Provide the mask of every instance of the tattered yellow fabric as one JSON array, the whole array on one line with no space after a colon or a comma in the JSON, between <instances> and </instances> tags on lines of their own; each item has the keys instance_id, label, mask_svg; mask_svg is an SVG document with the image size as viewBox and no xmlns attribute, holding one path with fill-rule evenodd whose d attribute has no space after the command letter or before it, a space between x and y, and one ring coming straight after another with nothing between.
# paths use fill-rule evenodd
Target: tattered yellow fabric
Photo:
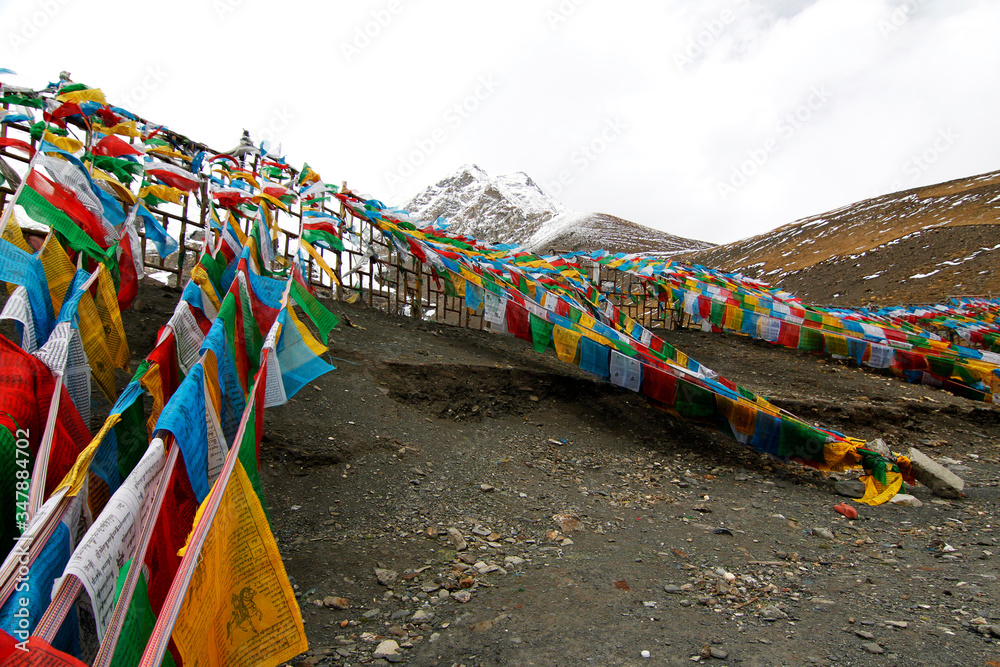
<instances>
[{"instance_id":1,"label":"tattered yellow fabric","mask_svg":"<svg viewBox=\"0 0 1000 667\"><path fill-rule=\"evenodd\" d=\"M743 310L737 306L727 305L725 309L725 313L723 325L726 329L737 331L741 329L743 316Z\"/></svg>"},{"instance_id":2,"label":"tattered yellow fabric","mask_svg":"<svg viewBox=\"0 0 1000 667\"><path fill-rule=\"evenodd\" d=\"M579 365L578 357L580 340L583 336L582 333L556 325L553 329L553 342L558 358L562 361Z\"/></svg>"},{"instance_id":3,"label":"tattered yellow fabric","mask_svg":"<svg viewBox=\"0 0 1000 667\"><path fill-rule=\"evenodd\" d=\"M266 201L276 207L287 212L289 211L288 207L285 203L270 195L262 192L252 198L255 203L259 204ZM269 219L269 225L273 223Z\"/></svg>"},{"instance_id":4,"label":"tattered yellow fabric","mask_svg":"<svg viewBox=\"0 0 1000 667\"><path fill-rule=\"evenodd\" d=\"M895 472L887 472L886 476L887 480L887 484L883 485L872 475L866 475L861 478L865 485L865 496L855 501L873 506L882 504L888 501L898 493L902 487L904 479L901 473Z\"/></svg>"},{"instance_id":5,"label":"tattered yellow fabric","mask_svg":"<svg viewBox=\"0 0 1000 667\"><path fill-rule=\"evenodd\" d=\"M94 301L102 326L107 348L115 368L119 368L127 373L129 369L130 354L117 299L117 295L112 277L108 271L102 269L98 279L98 286L97 295Z\"/></svg>"},{"instance_id":6,"label":"tattered yellow fabric","mask_svg":"<svg viewBox=\"0 0 1000 667\"><path fill-rule=\"evenodd\" d=\"M476 273L461 265L460 266L461 274L466 280L475 284L480 287L484 286L483 285L481 277L476 274Z\"/></svg>"},{"instance_id":7,"label":"tattered yellow fabric","mask_svg":"<svg viewBox=\"0 0 1000 667\"><path fill-rule=\"evenodd\" d=\"M103 181L113 190L116 197L124 203L131 205L135 204L136 199L134 194L114 177L106 172L95 167L93 170L92 177Z\"/></svg>"},{"instance_id":8,"label":"tattered yellow fabric","mask_svg":"<svg viewBox=\"0 0 1000 667\"><path fill-rule=\"evenodd\" d=\"M330 278L333 283L337 285L341 285L340 281L334 272L316 249L309 243L303 239L300 239L300 246L315 260L317 264Z\"/></svg>"},{"instance_id":9,"label":"tattered yellow fabric","mask_svg":"<svg viewBox=\"0 0 1000 667\"><path fill-rule=\"evenodd\" d=\"M108 416L101 429L92 439L90 443L81 451L73 465L53 492L54 493L63 488L67 488L66 496L70 497L78 494L87 478L90 464L102 441L111 430L121 419L120 414L113 414Z\"/></svg>"},{"instance_id":10,"label":"tattered yellow fabric","mask_svg":"<svg viewBox=\"0 0 1000 667\"><path fill-rule=\"evenodd\" d=\"M847 340L844 336L837 335L832 333L827 333L824 335L826 347L826 352L835 355L845 357L849 356L849 348Z\"/></svg>"},{"instance_id":11,"label":"tattered yellow fabric","mask_svg":"<svg viewBox=\"0 0 1000 667\"><path fill-rule=\"evenodd\" d=\"M842 471L859 467L862 461L861 457L857 452L858 448L865 446L865 441L851 438L843 440L838 440L827 442L824 448L824 457L827 469L834 471Z\"/></svg>"},{"instance_id":12,"label":"tattered yellow fabric","mask_svg":"<svg viewBox=\"0 0 1000 667\"><path fill-rule=\"evenodd\" d=\"M99 104L105 104L107 103L101 89L97 88L88 88L60 94L56 98L59 102L69 103L74 103L79 104L85 102L95 102Z\"/></svg>"},{"instance_id":13,"label":"tattered yellow fabric","mask_svg":"<svg viewBox=\"0 0 1000 667\"><path fill-rule=\"evenodd\" d=\"M54 313L58 313L62 305L63 300L73 281L75 268L64 249L53 234L49 234L46 238L39 255L39 259L47 281Z\"/></svg>"},{"instance_id":14,"label":"tattered yellow fabric","mask_svg":"<svg viewBox=\"0 0 1000 667\"><path fill-rule=\"evenodd\" d=\"M155 146L147 149L147 154L153 154L180 159L190 162L193 158L178 151L173 150L165 146Z\"/></svg>"},{"instance_id":15,"label":"tattered yellow fabric","mask_svg":"<svg viewBox=\"0 0 1000 667\"><path fill-rule=\"evenodd\" d=\"M30 254L33 252L25 241L24 236L19 223L16 218L16 210L12 208L11 213L5 226L2 232L2 238L23 251ZM17 287L11 284L12 288Z\"/></svg>"},{"instance_id":16,"label":"tattered yellow fabric","mask_svg":"<svg viewBox=\"0 0 1000 667\"><path fill-rule=\"evenodd\" d=\"M128 120L120 122L109 128L104 128L100 129L106 134L113 134L121 136L126 136L136 138L142 138L142 133L137 128L135 120Z\"/></svg>"},{"instance_id":17,"label":"tattered yellow fabric","mask_svg":"<svg viewBox=\"0 0 1000 667\"><path fill-rule=\"evenodd\" d=\"M83 347L86 353L92 376L103 393L112 404L117 400L117 393L114 372L115 364L109 351L105 337L105 330L94 301L89 292L84 292L78 304L77 312L79 320L79 330ZM99 269L102 273L105 269L102 264Z\"/></svg>"},{"instance_id":18,"label":"tattered yellow fabric","mask_svg":"<svg viewBox=\"0 0 1000 667\"><path fill-rule=\"evenodd\" d=\"M209 530L172 634L185 664L216 667L244 665L278 666L308 649L302 618L275 542L256 494L241 464L238 460ZM200 521L205 507L204 502L195 517L195 526Z\"/></svg>"},{"instance_id":19,"label":"tattered yellow fabric","mask_svg":"<svg viewBox=\"0 0 1000 667\"><path fill-rule=\"evenodd\" d=\"M182 203L182 198L185 194L182 190L164 185L158 184L148 184L140 189L139 194L139 198L143 198L148 195L152 195L157 198L178 205Z\"/></svg>"},{"instance_id":20,"label":"tattered yellow fabric","mask_svg":"<svg viewBox=\"0 0 1000 667\"><path fill-rule=\"evenodd\" d=\"M84 149L84 145L81 141L68 137L60 137L46 130L43 135L44 140L62 150L75 154Z\"/></svg>"},{"instance_id":21,"label":"tattered yellow fabric","mask_svg":"<svg viewBox=\"0 0 1000 667\"><path fill-rule=\"evenodd\" d=\"M165 400L161 376L159 368L159 364L154 363L150 365L140 381L142 385L149 393L153 400L150 417L147 421L147 430L151 438L156 425L165 404Z\"/></svg>"},{"instance_id":22,"label":"tattered yellow fabric","mask_svg":"<svg viewBox=\"0 0 1000 667\"><path fill-rule=\"evenodd\" d=\"M294 308L289 307L287 310L289 317L294 324L307 347L316 355L318 356L328 353L327 347L321 343L314 337L312 333L298 317Z\"/></svg>"},{"instance_id":23,"label":"tattered yellow fabric","mask_svg":"<svg viewBox=\"0 0 1000 667\"><path fill-rule=\"evenodd\" d=\"M205 268L200 264L196 264L191 271L191 280L201 288L202 292L209 300L217 313L221 308L221 301L209 276Z\"/></svg>"}]
</instances>

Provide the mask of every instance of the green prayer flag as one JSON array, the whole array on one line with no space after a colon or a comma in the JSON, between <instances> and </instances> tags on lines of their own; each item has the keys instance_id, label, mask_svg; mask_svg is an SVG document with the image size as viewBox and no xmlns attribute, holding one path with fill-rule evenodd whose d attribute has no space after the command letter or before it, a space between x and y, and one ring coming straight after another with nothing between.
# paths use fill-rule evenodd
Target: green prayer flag
<instances>
[{"instance_id":1,"label":"green prayer flag","mask_svg":"<svg viewBox=\"0 0 1000 667\"><path fill-rule=\"evenodd\" d=\"M127 611L124 623L116 645L111 663L111 667L130 667L139 663L156 621L156 616L153 612L148 595L147 584L144 573L140 576ZM130 559L120 570L116 585L115 596L116 604L121 592L131 563ZM167 651L161 664L163 667L175 665L171 655Z\"/></svg>"},{"instance_id":2,"label":"green prayer flag","mask_svg":"<svg viewBox=\"0 0 1000 667\"><path fill-rule=\"evenodd\" d=\"M295 301L306 313L318 329L321 335L320 341L326 345L329 332L339 324L338 318L331 312L312 294L297 281L292 281L292 296Z\"/></svg>"}]
</instances>

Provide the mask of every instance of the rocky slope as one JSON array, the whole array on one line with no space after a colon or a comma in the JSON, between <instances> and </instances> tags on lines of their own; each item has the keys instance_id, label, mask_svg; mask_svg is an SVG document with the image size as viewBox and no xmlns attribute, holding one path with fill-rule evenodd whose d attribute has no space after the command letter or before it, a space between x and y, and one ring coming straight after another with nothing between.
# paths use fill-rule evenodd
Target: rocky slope
<instances>
[{"instance_id":1,"label":"rocky slope","mask_svg":"<svg viewBox=\"0 0 1000 667\"><path fill-rule=\"evenodd\" d=\"M686 260L768 279L812 302L856 305L866 303L939 301L956 294L983 294L1000 292L1000 272L995 271L1000 244L1000 171L876 197L785 225L770 232L730 244L685 255Z\"/></svg>"}]
</instances>

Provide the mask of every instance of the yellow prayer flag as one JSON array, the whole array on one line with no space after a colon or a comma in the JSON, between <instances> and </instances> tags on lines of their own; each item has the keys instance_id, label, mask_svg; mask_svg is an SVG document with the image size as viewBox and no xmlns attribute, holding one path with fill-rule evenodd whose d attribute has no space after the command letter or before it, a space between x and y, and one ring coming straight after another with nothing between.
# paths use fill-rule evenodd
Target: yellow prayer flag
<instances>
[{"instance_id":1,"label":"yellow prayer flag","mask_svg":"<svg viewBox=\"0 0 1000 667\"><path fill-rule=\"evenodd\" d=\"M48 284L52 306L55 313L59 312L64 298L72 283L75 273L75 268L62 246L53 234L49 234L46 238L39 255L39 259Z\"/></svg>"},{"instance_id":2,"label":"yellow prayer flag","mask_svg":"<svg viewBox=\"0 0 1000 667\"><path fill-rule=\"evenodd\" d=\"M895 472L886 472L887 485L883 485L876 480L873 475L866 475L861 478L865 485L866 490L863 497L854 501L874 506L881 505L889 500L897 494L903 485L903 478L901 473Z\"/></svg>"},{"instance_id":3,"label":"yellow prayer flag","mask_svg":"<svg viewBox=\"0 0 1000 667\"><path fill-rule=\"evenodd\" d=\"M579 364L578 360L579 344L583 334L579 332L556 325L553 329L553 342L558 358L562 361L575 364Z\"/></svg>"},{"instance_id":4,"label":"yellow prayer flag","mask_svg":"<svg viewBox=\"0 0 1000 667\"><path fill-rule=\"evenodd\" d=\"M140 381L153 398L150 417L147 421L147 430L150 436L154 433L155 427L166 401L165 400L160 371L158 363L152 363L146 371Z\"/></svg>"},{"instance_id":5,"label":"yellow prayer flag","mask_svg":"<svg viewBox=\"0 0 1000 667\"><path fill-rule=\"evenodd\" d=\"M173 150L166 146L154 146L146 150L146 154L153 154L180 159L191 162L193 158L178 151Z\"/></svg>"},{"instance_id":6,"label":"yellow prayer flag","mask_svg":"<svg viewBox=\"0 0 1000 667\"><path fill-rule=\"evenodd\" d=\"M110 272L102 267L98 279L98 287L97 296L94 301L102 326L104 335L111 360L115 368L119 368L128 374L129 368L130 354L117 299L117 295Z\"/></svg>"},{"instance_id":7,"label":"yellow prayer flag","mask_svg":"<svg viewBox=\"0 0 1000 667\"><path fill-rule=\"evenodd\" d=\"M209 300L217 313L221 308L221 301L209 276L205 268L199 263L194 266L191 271L191 280L201 288L203 293Z\"/></svg>"},{"instance_id":8,"label":"yellow prayer flag","mask_svg":"<svg viewBox=\"0 0 1000 667\"><path fill-rule=\"evenodd\" d=\"M135 195L126 187L111 175L104 171L95 167L93 170L92 177L103 181L111 188L118 199L124 203L131 205L135 204L136 200Z\"/></svg>"},{"instance_id":9,"label":"yellow prayer flag","mask_svg":"<svg viewBox=\"0 0 1000 667\"><path fill-rule=\"evenodd\" d=\"M182 190L164 185L158 184L149 184L140 188L139 197L142 198L151 195L157 198L171 203L178 204L182 203L182 198L185 194Z\"/></svg>"},{"instance_id":10,"label":"yellow prayer flag","mask_svg":"<svg viewBox=\"0 0 1000 667\"><path fill-rule=\"evenodd\" d=\"M16 212L13 208L7 222L2 232L2 238L26 253L32 254L33 252L26 242L20 225L16 219Z\"/></svg>"},{"instance_id":11,"label":"yellow prayer flag","mask_svg":"<svg viewBox=\"0 0 1000 667\"><path fill-rule=\"evenodd\" d=\"M310 350L318 356L328 353L328 348L316 339L312 333L298 317L294 308L290 307L286 309L289 317L298 330L303 341Z\"/></svg>"},{"instance_id":12,"label":"yellow prayer flag","mask_svg":"<svg viewBox=\"0 0 1000 667\"><path fill-rule=\"evenodd\" d=\"M253 198L254 203L260 204L263 200L287 212L289 210L286 204L278 199L266 193L260 193ZM273 225L273 222L269 219L268 221L269 225Z\"/></svg>"},{"instance_id":13,"label":"yellow prayer flag","mask_svg":"<svg viewBox=\"0 0 1000 667\"><path fill-rule=\"evenodd\" d=\"M314 259L319 266L330 278L332 282L337 285L341 285L340 281L336 275L318 251L309 243L303 239L300 238L300 247L306 250L309 255Z\"/></svg>"},{"instance_id":14,"label":"yellow prayer flag","mask_svg":"<svg viewBox=\"0 0 1000 667\"><path fill-rule=\"evenodd\" d=\"M104 327L94 301L89 292L84 292L78 304L77 313L79 320L78 326L82 343L91 371L92 376L108 400L113 404L117 398L117 393L114 372L115 365L110 354L105 337Z\"/></svg>"},{"instance_id":15,"label":"yellow prayer flag","mask_svg":"<svg viewBox=\"0 0 1000 667\"><path fill-rule=\"evenodd\" d=\"M752 436L756 427L757 408L752 404L742 401L733 400L720 394L716 394L716 404L719 411L730 423L735 432L748 437Z\"/></svg>"},{"instance_id":16,"label":"yellow prayer flag","mask_svg":"<svg viewBox=\"0 0 1000 667\"><path fill-rule=\"evenodd\" d=\"M76 496L80 491L87 477L91 461L104 438L121 419L120 414L110 414L106 420L100 431L93 437L91 441L77 457L73 465L53 492L53 494L63 488L67 488L67 497Z\"/></svg>"},{"instance_id":17,"label":"yellow prayer flag","mask_svg":"<svg viewBox=\"0 0 1000 667\"><path fill-rule=\"evenodd\" d=\"M258 499L241 464L237 461L209 530L174 628L172 637L180 652L185 664L209 667L248 665L276 666L307 650L308 646L301 615L275 542ZM194 521L197 526L205 506L204 502Z\"/></svg>"},{"instance_id":18,"label":"yellow prayer flag","mask_svg":"<svg viewBox=\"0 0 1000 667\"><path fill-rule=\"evenodd\" d=\"M59 93L56 100L66 103L74 103L79 104L85 102L95 102L99 104L105 104L107 103L104 97L102 90L98 88L88 88L60 94Z\"/></svg>"},{"instance_id":19,"label":"yellow prayer flag","mask_svg":"<svg viewBox=\"0 0 1000 667\"><path fill-rule=\"evenodd\" d=\"M483 285L481 277L471 270L464 266L460 265L460 270L463 277L467 280L475 284L480 287L483 287Z\"/></svg>"},{"instance_id":20,"label":"yellow prayer flag","mask_svg":"<svg viewBox=\"0 0 1000 667\"><path fill-rule=\"evenodd\" d=\"M44 140L60 149L74 154L84 149L84 145L81 141L68 137L60 137L46 130L43 136Z\"/></svg>"}]
</instances>

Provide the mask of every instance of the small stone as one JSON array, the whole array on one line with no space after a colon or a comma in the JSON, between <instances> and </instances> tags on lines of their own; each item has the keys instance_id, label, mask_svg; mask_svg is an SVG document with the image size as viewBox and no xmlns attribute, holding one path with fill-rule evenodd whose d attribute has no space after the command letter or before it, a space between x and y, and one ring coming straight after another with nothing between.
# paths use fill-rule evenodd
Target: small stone
<instances>
[{"instance_id":1,"label":"small stone","mask_svg":"<svg viewBox=\"0 0 1000 667\"><path fill-rule=\"evenodd\" d=\"M870 451L873 451L887 458L892 458L893 455L890 449L883 439L877 437L877 439L867 442L865 448Z\"/></svg>"},{"instance_id":2,"label":"small stone","mask_svg":"<svg viewBox=\"0 0 1000 667\"><path fill-rule=\"evenodd\" d=\"M424 609L420 609L414 613L410 620L414 624L426 623L432 621L435 615L434 612Z\"/></svg>"},{"instance_id":3,"label":"small stone","mask_svg":"<svg viewBox=\"0 0 1000 667\"><path fill-rule=\"evenodd\" d=\"M399 645L395 640L387 639L379 643L374 652L373 655L376 659L381 658L387 658L398 654Z\"/></svg>"},{"instance_id":4,"label":"small stone","mask_svg":"<svg viewBox=\"0 0 1000 667\"><path fill-rule=\"evenodd\" d=\"M709 651L712 658L723 660L726 660L728 657L728 652L723 649L713 646L712 646Z\"/></svg>"},{"instance_id":5,"label":"small stone","mask_svg":"<svg viewBox=\"0 0 1000 667\"><path fill-rule=\"evenodd\" d=\"M480 485L480 490L484 492L491 492L495 490L495 487L489 484L484 483Z\"/></svg>"},{"instance_id":6,"label":"small stone","mask_svg":"<svg viewBox=\"0 0 1000 667\"><path fill-rule=\"evenodd\" d=\"M525 564L525 559L515 556L507 556L504 560L505 567L506 566L514 567L522 565L524 562Z\"/></svg>"},{"instance_id":7,"label":"small stone","mask_svg":"<svg viewBox=\"0 0 1000 667\"><path fill-rule=\"evenodd\" d=\"M439 632L435 632L431 634L429 638L429 642L433 643L437 642L440 638L441 634Z\"/></svg>"},{"instance_id":8,"label":"small stone","mask_svg":"<svg viewBox=\"0 0 1000 667\"><path fill-rule=\"evenodd\" d=\"M857 637L870 641L873 641L876 637L870 632L862 630L855 630L854 633Z\"/></svg>"},{"instance_id":9,"label":"small stone","mask_svg":"<svg viewBox=\"0 0 1000 667\"><path fill-rule=\"evenodd\" d=\"M381 568L374 568L374 572L379 584L388 587L392 587L396 582L398 578L398 573L392 570Z\"/></svg>"},{"instance_id":10,"label":"small stone","mask_svg":"<svg viewBox=\"0 0 1000 667\"><path fill-rule=\"evenodd\" d=\"M664 587L664 591L669 594L682 594L684 591L679 587L673 584L666 584Z\"/></svg>"},{"instance_id":11,"label":"small stone","mask_svg":"<svg viewBox=\"0 0 1000 667\"><path fill-rule=\"evenodd\" d=\"M342 597L328 596L322 600L323 606L330 608L342 610L348 609L350 605L348 600Z\"/></svg>"},{"instance_id":12,"label":"small stone","mask_svg":"<svg viewBox=\"0 0 1000 667\"><path fill-rule=\"evenodd\" d=\"M839 495L854 499L861 498L865 492L865 484L859 480L845 480L834 483L834 491Z\"/></svg>"},{"instance_id":13,"label":"small stone","mask_svg":"<svg viewBox=\"0 0 1000 667\"><path fill-rule=\"evenodd\" d=\"M775 621L788 618L787 614L779 609L777 606L771 605L761 610L760 615L763 620L768 621Z\"/></svg>"},{"instance_id":14,"label":"small stone","mask_svg":"<svg viewBox=\"0 0 1000 667\"><path fill-rule=\"evenodd\" d=\"M363 618L370 620L378 618L382 615L382 611L376 607L372 609L368 610L362 614Z\"/></svg>"},{"instance_id":15,"label":"small stone","mask_svg":"<svg viewBox=\"0 0 1000 667\"><path fill-rule=\"evenodd\" d=\"M993 637L1000 638L1000 625L995 624L988 626L991 633Z\"/></svg>"},{"instance_id":16,"label":"small stone","mask_svg":"<svg viewBox=\"0 0 1000 667\"><path fill-rule=\"evenodd\" d=\"M836 539L834 535L830 530L821 527L817 527L812 530L813 535L825 539L831 540Z\"/></svg>"},{"instance_id":17,"label":"small stone","mask_svg":"<svg viewBox=\"0 0 1000 667\"><path fill-rule=\"evenodd\" d=\"M472 593L468 590L463 589L455 592L451 595L451 599L452 599L459 603L467 603L471 599Z\"/></svg>"},{"instance_id":18,"label":"small stone","mask_svg":"<svg viewBox=\"0 0 1000 667\"><path fill-rule=\"evenodd\" d=\"M583 524L579 517L575 514L567 512L554 514L552 518L559 526L561 531L565 533L569 533L583 530Z\"/></svg>"},{"instance_id":19,"label":"small stone","mask_svg":"<svg viewBox=\"0 0 1000 667\"><path fill-rule=\"evenodd\" d=\"M464 551L468 546L466 541L459 530L453 527L447 529L448 538L457 551Z\"/></svg>"},{"instance_id":20,"label":"small stone","mask_svg":"<svg viewBox=\"0 0 1000 667\"><path fill-rule=\"evenodd\" d=\"M891 627L902 629L906 629L908 626L908 622L902 621L886 620L885 624Z\"/></svg>"},{"instance_id":21,"label":"small stone","mask_svg":"<svg viewBox=\"0 0 1000 667\"><path fill-rule=\"evenodd\" d=\"M472 530L472 534L482 537L486 537L490 535L491 531L483 526L477 525Z\"/></svg>"},{"instance_id":22,"label":"small stone","mask_svg":"<svg viewBox=\"0 0 1000 667\"><path fill-rule=\"evenodd\" d=\"M915 508L922 507L924 503L916 497L909 494L898 494L889 500L890 503L899 506Z\"/></svg>"},{"instance_id":23,"label":"small stone","mask_svg":"<svg viewBox=\"0 0 1000 667\"><path fill-rule=\"evenodd\" d=\"M880 645L874 642L867 642L862 644L862 648L866 651L872 654L884 654L884 649Z\"/></svg>"}]
</instances>

